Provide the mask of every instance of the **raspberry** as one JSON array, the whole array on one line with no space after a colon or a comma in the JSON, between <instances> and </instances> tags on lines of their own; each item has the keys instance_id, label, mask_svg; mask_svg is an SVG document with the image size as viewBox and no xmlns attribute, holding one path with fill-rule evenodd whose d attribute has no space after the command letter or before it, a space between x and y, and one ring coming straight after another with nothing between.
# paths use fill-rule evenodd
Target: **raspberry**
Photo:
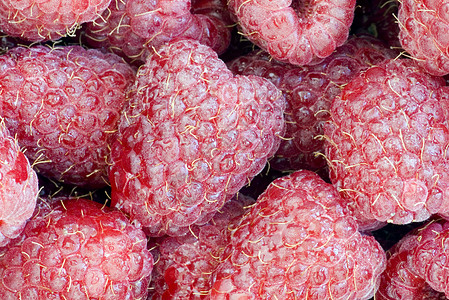
<instances>
[{"instance_id":1,"label":"raspberry","mask_svg":"<svg viewBox=\"0 0 449 300\"><path fill-rule=\"evenodd\" d=\"M225 0L161 0L144 2L139 0L114 0L103 14L101 18L87 25L85 29L86 42L92 46L109 48L114 52L129 59L144 61L149 49L153 47L157 48L175 38L190 38L198 40L203 44L211 47L220 54L226 50L230 42L230 19Z\"/></svg>"},{"instance_id":2,"label":"raspberry","mask_svg":"<svg viewBox=\"0 0 449 300\"><path fill-rule=\"evenodd\" d=\"M185 236L177 237L166 237L157 242L157 246L153 252L157 262L154 267L152 275L152 280L153 290L150 294L149 299L205 299L211 287L211 275L217 266L219 262L218 258L223 249L229 241L229 233L228 226L237 218L245 213L245 207L254 203L254 199L243 195L239 193L238 197L234 197L225 204L209 223L199 226L193 225L190 230Z\"/></svg>"},{"instance_id":3,"label":"raspberry","mask_svg":"<svg viewBox=\"0 0 449 300\"><path fill-rule=\"evenodd\" d=\"M358 37L353 36L347 42L319 64L308 66L296 66L274 61L266 52L256 51L246 56L239 57L228 63L228 67L236 74L261 76L271 80L285 95L288 104L285 111L286 129L285 138L282 142L274 158L270 160L270 166L275 169L284 171L301 169L318 170L323 168L327 165L323 155L318 155L317 152L324 153L324 141L316 138L323 135L323 125L329 118L328 111L334 98L340 93L340 87L345 85L362 70L379 63L387 59L396 57L396 52L387 48L380 41L367 35Z\"/></svg>"},{"instance_id":4,"label":"raspberry","mask_svg":"<svg viewBox=\"0 0 449 300\"><path fill-rule=\"evenodd\" d=\"M280 91L268 80L255 76L234 76L211 48L192 40L178 40L161 47L156 53L148 57L146 64L139 69L135 84L129 92L129 103L120 122L118 141L112 145L110 175L112 204L128 213L130 217L149 229L149 235L161 235L167 232L171 235L178 235L185 232L191 224L203 224L235 193L264 168L268 158L274 154L279 145L284 125L283 114L285 100Z\"/></svg>"},{"instance_id":5,"label":"raspberry","mask_svg":"<svg viewBox=\"0 0 449 300\"><path fill-rule=\"evenodd\" d=\"M343 201L335 188L330 184L326 183L314 172L302 170L275 180L258 199L254 206L243 216L232 230L230 242L221 256L224 259L217 268L215 275L216 280L211 291L211 299L229 299L230 295L244 299L369 299L377 287L386 262L385 253L373 237L363 236L358 232L355 220L342 205Z\"/></svg>"},{"instance_id":6,"label":"raspberry","mask_svg":"<svg viewBox=\"0 0 449 300\"><path fill-rule=\"evenodd\" d=\"M398 16L398 21L400 25L399 39L402 46L417 62L421 66L430 74L440 76L449 74L449 11L449 3L442 1L404 0L406 1L400 1Z\"/></svg>"},{"instance_id":7,"label":"raspberry","mask_svg":"<svg viewBox=\"0 0 449 300\"><path fill-rule=\"evenodd\" d=\"M330 179L340 191L342 195L363 218L402 224L423 221L429 218L431 214L448 212L447 194L449 190L448 165L446 153L449 142L449 127L446 108L448 96L443 97L444 78L429 76L411 60L403 59L386 61L363 72L343 88L341 95L335 98L331 108L331 121L325 126L326 144L326 154L330 167Z\"/></svg>"},{"instance_id":8,"label":"raspberry","mask_svg":"<svg viewBox=\"0 0 449 300\"><path fill-rule=\"evenodd\" d=\"M441 300L446 299L443 294L436 291L431 288L422 277L417 274L413 261L416 249L430 239L436 238L442 230L442 226L444 222L438 221L439 222L432 221L405 236L391 249L387 253L387 267L383 274L382 272L380 285L375 298L381 300L415 300L428 299ZM438 251L438 245L433 251Z\"/></svg>"},{"instance_id":9,"label":"raspberry","mask_svg":"<svg viewBox=\"0 0 449 300\"><path fill-rule=\"evenodd\" d=\"M4 124L3 119L0 118L0 247L4 246L12 239L18 236L24 228L27 220L31 217L35 207L39 189L37 175L32 169L27 159L19 147L16 141L9 133Z\"/></svg>"},{"instance_id":10,"label":"raspberry","mask_svg":"<svg viewBox=\"0 0 449 300\"><path fill-rule=\"evenodd\" d=\"M37 41L54 40L58 39L66 35L73 35L75 31L80 24L95 20L108 6L111 0L76 0L72 1L58 0L43 0L37 1L25 0L23 1L11 0L0 1L0 29L7 34L27 40L37 42Z\"/></svg>"},{"instance_id":11,"label":"raspberry","mask_svg":"<svg viewBox=\"0 0 449 300\"><path fill-rule=\"evenodd\" d=\"M230 0L227 6L237 19L244 35L254 43L269 53L275 59L297 65L304 65L319 61L319 59L329 56L337 47L342 45L348 37L349 29L354 17L355 0L322 0L314 1L310 0L300 1Z\"/></svg>"},{"instance_id":12,"label":"raspberry","mask_svg":"<svg viewBox=\"0 0 449 300\"><path fill-rule=\"evenodd\" d=\"M35 161L36 170L43 175L68 183L93 187L104 187L107 182L107 168L109 153L108 145L114 138L120 111L125 100L125 90L133 81L135 77L133 70L117 56L113 54L104 54L96 50L86 50L79 46L60 47L52 49L42 46L35 46L30 48L16 47L0 58L0 111L10 132L17 137L20 146L26 148L26 154L31 161Z\"/></svg>"},{"instance_id":13,"label":"raspberry","mask_svg":"<svg viewBox=\"0 0 449 300\"><path fill-rule=\"evenodd\" d=\"M40 208L26 226L23 235L8 247L0 249L0 275L3 279L0 283L0 294L3 299L140 299L145 299L152 269L153 259L147 248L147 241L143 232L130 223L126 217L119 211L105 207L95 202L83 199L60 198L52 200L51 207L46 207L41 203Z\"/></svg>"}]
</instances>

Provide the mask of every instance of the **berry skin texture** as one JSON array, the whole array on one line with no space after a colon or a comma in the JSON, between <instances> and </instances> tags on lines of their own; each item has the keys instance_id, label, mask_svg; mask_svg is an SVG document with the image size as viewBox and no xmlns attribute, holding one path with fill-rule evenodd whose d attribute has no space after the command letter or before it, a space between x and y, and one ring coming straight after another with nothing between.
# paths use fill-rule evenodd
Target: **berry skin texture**
<instances>
[{"instance_id":1,"label":"berry skin texture","mask_svg":"<svg viewBox=\"0 0 449 300\"><path fill-rule=\"evenodd\" d=\"M434 270L440 268L438 254L441 253L442 239L448 235L449 224L445 221L441 220L432 220L405 236L387 252L387 265L386 270L382 273L380 285L375 298L381 300L420 300L424 299L441 300L447 299L443 293L433 290L422 276L418 275L416 268L416 263L421 259L420 255L426 258L424 263L431 263L424 267L429 271L429 275L432 276L439 274ZM426 249L418 255L417 251L422 248ZM435 257L432 262L428 261L430 257ZM432 268L431 264L435 264L436 268ZM419 265L424 266L421 261Z\"/></svg>"},{"instance_id":2,"label":"berry skin texture","mask_svg":"<svg viewBox=\"0 0 449 300\"><path fill-rule=\"evenodd\" d=\"M0 118L0 247L5 246L12 239L17 237L23 229L27 221L32 215L35 208L39 188L37 175L30 165L27 159L19 147L16 140L10 135L4 124L3 119Z\"/></svg>"},{"instance_id":3,"label":"berry skin texture","mask_svg":"<svg viewBox=\"0 0 449 300\"><path fill-rule=\"evenodd\" d=\"M205 45L211 47L219 54L223 53L229 45L231 36L231 19L226 4L226 0L163 0L151 1L129 0L113 0L107 10L102 14L102 18L88 24L85 29L85 42L95 47L106 47L115 53L127 58L131 61L145 61L145 57L152 51L152 47L157 48L175 38L194 39Z\"/></svg>"},{"instance_id":4,"label":"berry skin texture","mask_svg":"<svg viewBox=\"0 0 449 300\"><path fill-rule=\"evenodd\" d=\"M331 120L325 127L327 160L330 164L330 179L348 202L363 218L402 224L423 221L436 213L448 212L448 163L446 154L449 143L449 130L447 118L447 95L441 96L448 91L441 91L445 81L440 77L434 77L426 74L410 59L398 59L388 61L366 70L344 87L340 96L336 97L331 108Z\"/></svg>"},{"instance_id":5,"label":"berry skin texture","mask_svg":"<svg viewBox=\"0 0 449 300\"><path fill-rule=\"evenodd\" d=\"M353 20L356 0L321 0L287 1L279 0L275 1L259 0L229 0L228 6L240 25L243 34L251 41L266 51L276 60L288 62L295 65L305 65L317 62L331 54L337 47L342 45L347 40L350 26Z\"/></svg>"},{"instance_id":6,"label":"berry skin texture","mask_svg":"<svg viewBox=\"0 0 449 300\"><path fill-rule=\"evenodd\" d=\"M41 203L35 215L26 226L23 235L5 248L1 248L0 267L0 295L2 299L34 299L39 300L54 299L101 300L112 299L141 300L146 299L148 284L151 278L153 259L147 248L147 240L143 231L130 224L124 214L116 210L105 207L98 203L84 199L60 198L50 200L52 206L48 207Z\"/></svg>"},{"instance_id":7,"label":"berry skin texture","mask_svg":"<svg viewBox=\"0 0 449 300\"><path fill-rule=\"evenodd\" d=\"M11 134L16 136L20 146L26 148L26 154L31 161L35 162L35 169L43 175L67 183L96 188L105 186L108 180L107 169L109 153L108 146L114 138L121 110L125 101L125 90L134 81L135 73L122 59L113 54L104 54L97 50L86 50L79 46L69 46L52 49L42 46L35 46L30 48L16 47L0 57L0 113L5 119L5 123Z\"/></svg>"},{"instance_id":8,"label":"berry skin texture","mask_svg":"<svg viewBox=\"0 0 449 300\"><path fill-rule=\"evenodd\" d=\"M183 236L177 237L164 237L155 241L157 245L153 251L153 256L156 262L152 274L152 285L150 289L149 299L153 300L162 299L207 299L209 291L211 287L211 275L219 263L219 259L220 254L229 241L229 232L228 227L245 212L247 206L252 205L255 201L253 198L240 194L230 200L214 215L213 219L206 224L199 226L193 225L190 232Z\"/></svg>"},{"instance_id":9,"label":"berry skin texture","mask_svg":"<svg viewBox=\"0 0 449 300\"><path fill-rule=\"evenodd\" d=\"M210 294L210 300L227 299L370 299L377 287L386 262L385 252L373 237L361 235L357 230L357 224L355 220L343 206L344 202L335 188L321 179L318 175L310 171L301 170L275 180L258 199L232 230L230 242L221 256L222 260L214 275L216 279Z\"/></svg>"},{"instance_id":10,"label":"berry skin texture","mask_svg":"<svg viewBox=\"0 0 449 300\"><path fill-rule=\"evenodd\" d=\"M309 66L296 66L272 60L268 53L261 51L256 51L248 55L239 57L229 62L228 67L235 74L260 76L268 79L284 92L287 102L287 106L285 110L286 132L279 149L270 161L270 168L283 171L305 169L317 171L324 168L327 164L323 154L324 150L324 141L318 138L323 135L323 124L329 120L329 111L332 101L340 92L340 86L344 86L361 71L390 58L395 58L397 54L375 38L366 35L361 37L353 36L334 52L320 63Z\"/></svg>"},{"instance_id":11,"label":"berry skin texture","mask_svg":"<svg viewBox=\"0 0 449 300\"><path fill-rule=\"evenodd\" d=\"M156 53L148 57L146 64L139 69L134 86L129 91L129 104L124 110L119 126L118 141L113 144L111 150L112 163L109 172L112 191L111 198L113 205L129 214L132 220L136 220L149 230L148 235L180 235L188 231L188 225L206 223L219 208L265 167L268 158L272 156L278 148L284 127L283 113L285 105L285 99L280 91L268 80L255 76L233 76L224 63L212 49L193 40L177 40L159 48Z\"/></svg>"},{"instance_id":12,"label":"berry skin texture","mask_svg":"<svg viewBox=\"0 0 449 300\"><path fill-rule=\"evenodd\" d=\"M399 39L402 46L417 62L421 66L430 74L438 76L449 74L449 14L449 2L440 0L436 1L410 0L400 1L398 16L399 30Z\"/></svg>"},{"instance_id":13,"label":"berry skin texture","mask_svg":"<svg viewBox=\"0 0 449 300\"><path fill-rule=\"evenodd\" d=\"M95 20L108 6L111 0L74 0L70 1L62 0L19 1L15 0L2 0L0 3L0 30L9 35L33 42L52 40L56 40L64 36L73 34L80 24Z\"/></svg>"}]
</instances>

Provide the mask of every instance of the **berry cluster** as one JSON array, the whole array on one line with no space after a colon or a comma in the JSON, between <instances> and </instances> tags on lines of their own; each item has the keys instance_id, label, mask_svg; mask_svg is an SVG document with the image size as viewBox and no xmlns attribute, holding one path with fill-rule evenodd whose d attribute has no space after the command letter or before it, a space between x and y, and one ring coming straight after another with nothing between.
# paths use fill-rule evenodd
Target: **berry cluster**
<instances>
[{"instance_id":1,"label":"berry cluster","mask_svg":"<svg viewBox=\"0 0 449 300\"><path fill-rule=\"evenodd\" d=\"M446 299L449 295L448 250L449 230L449 87L444 76L449 75L449 4L443 0L359 0L258 0L20 0L0 0L0 300L60 300L264 299L391 300Z\"/></svg>"}]
</instances>

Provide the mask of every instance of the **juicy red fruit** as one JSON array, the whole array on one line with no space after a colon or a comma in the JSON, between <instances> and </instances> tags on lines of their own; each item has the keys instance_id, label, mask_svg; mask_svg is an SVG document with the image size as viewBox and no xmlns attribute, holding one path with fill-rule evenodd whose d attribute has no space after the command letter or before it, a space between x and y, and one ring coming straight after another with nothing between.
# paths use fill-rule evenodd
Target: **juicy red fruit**
<instances>
[{"instance_id":1,"label":"juicy red fruit","mask_svg":"<svg viewBox=\"0 0 449 300\"><path fill-rule=\"evenodd\" d=\"M5 246L11 239L15 238L20 234L28 219L31 217L35 207L38 194L38 181L36 173L32 169L27 159L21 150L17 142L9 133L4 124L4 120L0 117L0 247Z\"/></svg>"},{"instance_id":2,"label":"juicy red fruit","mask_svg":"<svg viewBox=\"0 0 449 300\"><path fill-rule=\"evenodd\" d=\"M105 207L100 204L84 199L57 198L46 200L50 203L41 202L35 215L26 226L23 234L8 247L0 249L0 275L3 279L0 283L0 294L3 299L78 299L82 300L93 299L145 299L153 263L152 257L147 248L147 241L143 232L129 223L128 219L119 211Z\"/></svg>"},{"instance_id":3,"label":"juicy red fruit","mask_svg":"<svg viewBox=\"0 0 449 300\"><path fill-rule=\"evenodd\" d=\"M447 116L447 91L443 89L444 79L425 74L412 60L400 59L385 62L366 70L343 88L341 95L334 100L331 110L331 122L324 128L328 141L326 145L326 155L329 162L331 179L357 213L364 218L403 224L425 220L435 213L448 213L448 204L446 195L449 187L448 164L446 154L449 143L449 126Z\"/></svg>"},{"instance_id":4,"label":"juicy red fruit","mask_svg":"<svg viewBox=\"0 0 449 300\"><path fill-rule=\"evenodd\" d=\"M95 188L107 185L107 168L109 153L108 145L114 138L120 111L125 100L125 90L134 81L134 71L116 55L103 53L95 49L87 50L79 46L66 46L53 49L43 46L34 46L29 48L15 47L0 57L0 86L2 90L0 97L0 115L4 117L7 128L17 137L19 145L26 148L26 154L35 164L36 170L45 176L69 183Z\"/></svg>"},{"instance_id":5,"label":"juicy red fruit","mask_svg":"<svg viewBox=\"0 0 449 300\"><path fill-rule=\"evenodd\" d=\"M119 127L118 141L113 144L111 151L112 164L110 170L113 205L129 213L132 219L136 220L149 229L152 235L159 235L165 232L176 235L187 230L190 224L207 222L220 207L265 166L267 160L278 148L284 125L283 114L285 100L279 90L267 80L254 76L233 76L213 50L193 40L178 40L159 48L138 72L136 82L129 95L129 105L124 111Z\"/></svg>"},{"instance_id":6,"label":"juicy red fruit","mask_svg":"<svg viewBox=\"0 0 449 300\"><path fill-rule=\"evenodd\" d=\"M349 29L354 17L355 0L347 0L341 1L329 0L281 1L260 1L232 0L227 3L230 10L235 16L238 21L244 35L251 41L269 53L275 59L297 65L306 65L317 61L330 55L337 47L342 45L348 37Z\"/></svg>"}]
</instances>

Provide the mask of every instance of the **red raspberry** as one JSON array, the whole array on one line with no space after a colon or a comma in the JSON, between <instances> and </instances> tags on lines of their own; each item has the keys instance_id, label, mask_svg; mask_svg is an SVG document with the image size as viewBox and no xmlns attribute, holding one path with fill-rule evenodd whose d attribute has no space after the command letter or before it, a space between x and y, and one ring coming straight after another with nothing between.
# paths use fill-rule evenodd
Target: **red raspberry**
<instances>
[{"instance_id":1,"label":"red raspberry","mask_svg":"<svg viewBox=\"0 0 449 300\"><path fill-rule=\"evenodd\" d=\"M194 223L203 224L235 193L264 168L268 158L274 154L279 145L284 125L283 113L285 100L280 91L268 80L255 76L234 76L211 48L192 40L177 40L159 48L140 69L129 96L130 103L124 113L119 126L119 139L112 146L110 176L112 191L112 204L128 213L133 220L137 220L147 227L151 235L160 235L167 231L172 235L178 235Z\"/></svg>"},{"instance_id":2,"label":"red raspberry","mask_svg":"<svg viewBox=\"0 0 449 300\"><path fill-rule=\"evenodd\" d=\"M69 1L63 0L48 0L30 1L5 0L0 2L0 29L4 32L12 36L19 37L26 40L33 41L55 40L67 35L73 35L76 29L83 23L95 20L108 6L111 0L73 0Z\"/></svg>"},{"instance_id":3,"label":"red raspberry","mask_svg":"<svg viewBox=\"0 0 449 300\"><path fill-rule=\"evenodd\" d=\"M403 47L417 62L421 66L430 74L440 76L449 74L449 11L449 2L440 0L434 1L412 0L401 0L399 8L398 19L400 32L399 39Z\"/></svg>"},{"instance_id":4,"label":"red raspberry","mask_svg":"<svg viewBox=\"0 0 449 300\"><path fill-rule=\"evenodd\" d=\"M387 253L387 267L383 274L382 272L380 285L375 298L379 300L420 300L424 299L441 300L446 299L442 293L437 292L430 287L422 277L417 274L413 261L416 249L430 239L436 238L442 230L442 226L449 227L441 222L431 221L413 232L408 234L404 237L391 249ZM432 250L437 251L439 247Z\"/></svg>"},{"instance_id":5,"label":"red raspberry","mask_svg":"<svg viewBox=\"0 0 449 300\"><path fill-rule=\"evenodd\" d=\"M48 208L42 204L36 214L26 226L23 235L8 247L0 249L0 275L3 280L0 283L0 294L2 299L35 299L39 300L56 299L145 299L152 269L153 259L147 248L147 240L143 232L130 223L126 217L120 212L89 200L62 198L55 202Z\"/></svg>"},{"instance_id":6,"label":"red raspberry","mask_svg":"<svg viewBox=\"0 0 449 300\"><path fill-rule=\"evenodd\" d=\"M12 239L18 236L22 231L27 221L32 215L35 208L38 191L38 179L36 173L32 169L27 159L20 149L15 139L9 133L4 124L3 119L0 118L0 247L4 246Z\"/></svg>"},{"instance_id":7,"label":"red raspberry","mask_svg":"<svg viewBox=\"0 0 449 300\"><path fill-rule=\"evenodd\" d=\"M230 299L230 295L235 298L244 299L369 299L377 288L381 274L385 267L386 260L385 253L373 237L363 236L357 231L356 221L341 205L344 201L332 185L324 182L319 176L312 172L303 170L275 180L232 230L231 241L222 254L223 262L217 267L215 283L211 291L211 299Z\"/></svg>"},{"instance_id":8,"label":"red raspberry","mask_svg":"<svg viewBox=\"0 0 449 300\"><path fill-rule=\"evenodd\" d=\"M320 63L312 66L296 66L274 61L266 52L256 51L246 56L241 56L228 63L228 67L236 74L261 76L271 80L285 95L287 102L287 106L285 111L286 131L284 138L274 158L270 160L270 166L275 169L284 171L301 169L318 170L327 165L323 155L318 154L324 152L324 141L316 137L323 136L323 124L328 121L329 117L328 111L334 98L340 93L340 88L346 84L362 70L379 63L387 59L396 57L396 52L387 48L378 40L367 35L359 37L352 36L348 41Z\"/></svg>"},{"instance_id":9,"label":"red raspberry","mask_svg":"<svg viewBox=\"0 0 449 300\"><path fill-rule=\"evenodd\" d=\"M220 54L226 50L230 42L230 17L226 5L226 0L163 0L151 1L129 0L114 0L103 14L101 18L89 24L86 28L86 42L96 47L105 47L122 56L135 60L144 61L152 47L157 48L175 38L190 38L198 40L203 44L211 47Z\"/></svg>"},{"instance_id":10,"label":"red raspberry","mask_svg":"<svg viewBox=\"0 0 449 300\"><path fill-rule=\"evenodd\" d=\"M20 145L26 148L26 155L34 162L39 173L69 183L94 187L105 186L107 181L108 145L114 138L120 111L125 100L125 90L135 79L134 71L116 55L102 53L97 50L86 50L79 46L61 47L51 49L42 45L29 48L17 47L0 57L0 113L5 119L6 124L11 133L16 136Z\"/></svg>"},{"instance_id":11,"label":"red raspberry","mask_svg":"<svg viewBox=\"0 0 449 300\"><path fill-rule=\"evenodd\" d=\"M158 244L152 254L156 261L152 275L152 280L153 290L150 294L149 299L206 299L211 286L211 275L219 263L219 257L221 252L229 241L229 232L228 227L233 221L244 213L246 207L254 203L254 199L238 193L238 196L233 198L224 205L211 221L206 224L199 226L195 225L191 226L191 231L184 236L178 237L166 237L156 242Z\"/></svg>"},{"instance_id":12,"label":"red raspberry","mask_svg":"<svg viewBox=\"0 0 449 300\"><path fill-rule=\"evenodd\" d=\"M291 1L279 0L275 1L269 0L230 0L227 5L237 19L244 35L258 46L270 53L275 59L297 65L306 65L317 61L330 55L336 48L344 43L348 37L349 29L354 17L355 0L321 0Z\"/></svg>"},{"instance_id":13,"label":"red raspberry","mask_svg":"<svg viewBox=\"0 0 449 300\"><path fill-rule=\"evenodd\" d=\"M331 109L331 122L325 126L325 134L328 140L326 144L326 154L330 167L330 178L340 191L342 195L364 218L403 224L425 220L435 213L449 211L449 202L446 195L449 191L448 163L446 155L449 144L449 128L447 112L444 108L448 99L442 96L437 90L445 84L443 78L428 75L411 60L398 58L367 69L343 88L341 95L334 100Z\"/></svg>"}]
</instances>

